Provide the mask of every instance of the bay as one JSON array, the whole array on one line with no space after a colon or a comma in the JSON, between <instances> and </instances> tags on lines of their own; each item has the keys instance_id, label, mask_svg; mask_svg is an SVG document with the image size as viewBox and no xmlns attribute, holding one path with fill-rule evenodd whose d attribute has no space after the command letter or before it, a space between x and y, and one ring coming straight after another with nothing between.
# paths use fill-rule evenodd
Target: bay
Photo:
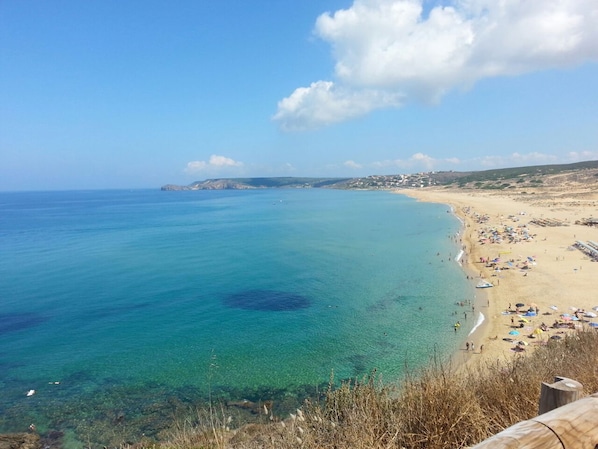
<instances>
[{"instance_id":1,"label":"bay","mask_svg":"<svg viewBox=\"0 0 598 449\"><path fill-rule=\"evenodd\" d=\"M79 410L88 420L108 421L125 410L129 421L127 433L156 434L163 422L140 428L149 403L164 403L174 396L187 405L206 397L255 401L276 400L279 414L327 384L333 372L335 380L359 377L376 370L390 381L430 361L431 356L454 353L470 326L454 333L455 303L473 298L474 292L454 258L459 251L458 233L461 225L444 205L420 203L406 197L385 192L312 189L166 192L152 190L0 193L0 387L0 432L23 431L34 420L40 429L72 432L74 440L83 440L82 427L63 415ZM87 430L99 442L103 429Z\"/></svg>"}]
</instances>

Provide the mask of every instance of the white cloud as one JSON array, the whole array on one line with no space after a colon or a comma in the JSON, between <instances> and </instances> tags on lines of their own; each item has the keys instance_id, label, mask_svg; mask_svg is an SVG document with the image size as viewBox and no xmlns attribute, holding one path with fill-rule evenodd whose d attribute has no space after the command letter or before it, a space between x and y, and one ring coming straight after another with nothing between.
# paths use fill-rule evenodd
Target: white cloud
<instances>
[{"instance_id":1,"label":"white cloud","mask_svg":"<svg viewBox=\"0 0 598 449\"><path fill-rule=\"evenodd\" d=\"M343 165L349 168L356 169L361 169L363 166L360 164L359 164L352 160L346 160Z\"/></svg>"},{"instance_id":2,"label":"white cloud","mask_svg":"<svg viewBox=\"0 0 598 449\"><path fill-rule=\"evenodd\" d=\"M477 164L487 169L509 167L517 166L538 165L562 163L557 156L535 152L524 154L516 153L506 156L487 156L480 159Z\"/></svg>"},{"instance_id":3,"label":"white cloud","mask_svg":"<svg viewBox=\"0 0 598 449\"><path fill-rule=\"evenodd\" d=\"M566 157L567 161L572 163L575 162L579 162L593 160L598 160L598 151L581 151L579 152L575 151L567 153Z\"/></svg>"},{"instance_id":4,"label":"white cloud","mask_svg":"<svg viewBox=\"0 0 598 449\"><path fill-rule=\"evenodd\" d=\"M482 78L521 74L544 69L568 67L588 61L598 61L598 2L594 0L448 0L426 12L423 6L424 0L355 0L350 8L322 15L316 20L315 35L330 43L336 63L335 70L336 81L319 81L297 89L288 97L280 101L274 119L280 122L282 129L294 130L315 128L350 119L383 107L400 106L409 101L438 102L446 92L456 88L468 88Z\"/></svg>"},{"instance_id":5,"label":"white cloud","mask_svg":"<svg viewBox=\"0 0 598 449\"><path fill-rule=\"evenodd\" d=\"M194 161L188 162L184 171L189 174L193 174L193 175L205 173L216 173L227 170L234 169L238 169L244 166L243 163L224 156L216 155L212 155L208 161Z\"/></svg>"},{"instance_id":6,"label":"white cloud","mask_svg":"<svg viewBox=\"0 0 598 449\"><path fill-rule=\"evenodd\" d=\"M402 172L412 172L441 170L447 170L452 169L461 163L460 159L454 158L436 159L428 155L421 153L415 153L407 159L401 159L377 161L371 163L370 166L375 169L382 170L398 170Z\"/></svg>"},{"instance_id":7,"label":"white cloud","mask_svg":"<svg viewBox=\"0 0 598 449\"><path fill-rule=\"evenodd\" d=\"M598 159L598 152L586 151L582 152L571 152L564 158L549 154L534 152L522 154L517 152L504 156L486 156L470 159L461 159L453 157L438 159L423 153L416 153L405 159L399 159L375 161L363 166L372 170L377 174L404 173L411 173L429 171L446 171L450 170L463 171L472 171L483 170L518 166L555 164L579 162Z\"/></svg>"},{"instance_id":8,"label":"white cloud","mask_svg":"<svg viewBox=\"0 0 598 449\"><path fill-rule=\"evenodd\" d=\"M278 110L273 119L279 121L282 129L286 131L299 131L307 129L313 129L365 115L375 109L392 106L398 106L400 102L400 94L369 89L352 89L340 88L331 81L317 81L306 87L297 88L290 96L285 98L278 103Z\"/></svg>"}]
</instances>

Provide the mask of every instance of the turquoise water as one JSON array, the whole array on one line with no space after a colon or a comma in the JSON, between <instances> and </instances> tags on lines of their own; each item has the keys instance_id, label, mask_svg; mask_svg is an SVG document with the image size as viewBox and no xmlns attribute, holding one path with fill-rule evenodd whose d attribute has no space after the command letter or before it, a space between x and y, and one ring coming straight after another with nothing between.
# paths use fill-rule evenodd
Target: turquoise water
<instances>
[{"instance_id":1,"label":"turquoise water","mask_svg":"<svg viewBox=\"0 0 598 449\"><path fill-rule=\"evenodd\" d=\"M386 192L292 190L162 192L158 191L107 191L0 193L0 387L0 431L24 431L32 421L41 429L74 433L72 438L101 440L103 429L82 428L78 420L101 421L126 416L127 433L142 432L154 437L167 418L158 421L147 418L158 409L162 417L174 398L181 404L192 404L211 394L229 400L275 401L283 414L284 403L290 406L328 382L333 371L336 379L364 376L375 369L388 380L400 377L406 366L414 368L427 362L433 353L448 354L455 351L468 329L453 332L455 302L473 298L474 292L454 258L460 248L453 237L461 225L444 205L422 203Z\"/></svg>"}]
</instances>

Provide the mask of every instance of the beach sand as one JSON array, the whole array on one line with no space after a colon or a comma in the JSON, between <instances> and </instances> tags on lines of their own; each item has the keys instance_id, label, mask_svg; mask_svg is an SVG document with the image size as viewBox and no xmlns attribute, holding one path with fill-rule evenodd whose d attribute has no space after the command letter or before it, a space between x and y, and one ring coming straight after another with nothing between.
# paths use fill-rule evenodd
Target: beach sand
<instances>
[{"instance_id":1,"label":"beach sand","mask_svg":"<svg viewBox=\"0 0 598 449\"><path fill-rule=\"evenodd\" d=\"M461 242L465 247L461 262L472 283L477 285L482 278L494 284L493 288L476 289L475 312L477 320L481 312L486 319L466 341L475 343L475 351L466 351L465 345L453 359L460 367L483 361L505 360L517 353L525 355L551 338L557 338L575 330L552 327L555 321L561 321L578 329L598 320L579 314L580 320L573 320L575 309L598 313L594 308L598 306L598 263L573 246L577 241L598 242L598 228L575 223L581 219L598 218L598 184L535 190L531 193L512 190L500 191L435 188L408 189L397 192L423 201L447 204L465 223ZM540 311L536 316L525 316L526 322L521 322L520 316L531 307ZM533 334L544 323L549 330ZM520 335L510 335L509 331L517 331ZM519 341L524 341L528 345L515 345ZM519 310L518 315L516 304L524 304ZM570 318L562 318L560 314L569 314Z\"/></svg>"}]
</instances>

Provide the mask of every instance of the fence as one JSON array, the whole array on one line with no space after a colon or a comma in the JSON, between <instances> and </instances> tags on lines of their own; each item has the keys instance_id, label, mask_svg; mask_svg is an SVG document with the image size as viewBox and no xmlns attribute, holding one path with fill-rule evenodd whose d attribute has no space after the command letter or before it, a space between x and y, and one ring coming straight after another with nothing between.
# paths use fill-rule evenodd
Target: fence
<instances>
[{"instance_id":1,"label":"fence","mask_svg":"<svg viewBox=\"0 0 598 449\"><path fill-rule=\"evenodd\" d=\"M598 449L598 393L578 400L582 390L582 385L571 379L557 377L554 384L543 383L539 407L539 416L512 426L480 443L470 449Z\"/></svg>"}]
</instances>

